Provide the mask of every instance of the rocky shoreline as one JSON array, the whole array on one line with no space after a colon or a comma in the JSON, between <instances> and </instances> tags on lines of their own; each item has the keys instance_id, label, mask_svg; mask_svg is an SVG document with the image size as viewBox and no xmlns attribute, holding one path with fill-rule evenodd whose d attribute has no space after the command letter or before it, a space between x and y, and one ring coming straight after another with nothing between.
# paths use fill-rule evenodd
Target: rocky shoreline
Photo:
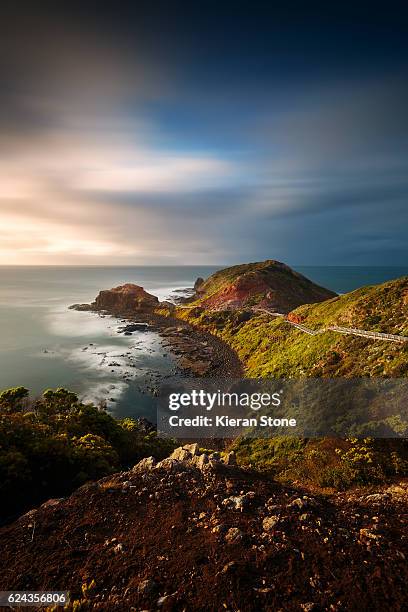
<instances>
[{"instance_id":1,"label":"rocky shoreline","mask_svg":"<svg viewBox=\"0 0 408 612\"><path fill-rule=\"evenodd\" d=\"M146 317L150 326L164 338L165 344L176 358L178 366L184 374L196 377L227 378L240 378L243 374L242 364L234 351L220 339L207 332L200 330L188 323L175 318L155 314L151 314Z\"/></svg>"},{"instance_id":2,"label":"rocky shoreline","mask_svg":"<svg viewBox=\"0 0 408 612\"><path fill-rule=\"evenodd\" d=\"M127 306L113 306L108 309L95 303L89 304L75 304L69 308L76 310L95 312L103 316L113 316L119 318L123 324L119 332L128 335L145 330L156 331L164 341L164 345L174 355L178 367L182 374L189 377L238 378L243 377L243 367L236 353L223 341L209 333L193 326L189 323L176 318L170 314L170 308L168 317L145 308L132 313Z\"/></svg>"}]
</instances>

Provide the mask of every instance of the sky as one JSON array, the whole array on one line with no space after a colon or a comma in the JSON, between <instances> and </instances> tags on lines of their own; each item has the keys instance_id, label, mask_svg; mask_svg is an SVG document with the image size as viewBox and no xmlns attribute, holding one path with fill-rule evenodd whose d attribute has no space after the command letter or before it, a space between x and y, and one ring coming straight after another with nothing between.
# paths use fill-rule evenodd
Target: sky
<instances>
[{"instance_id":1,"label":"sky","mask_svg":"<svg viewBox=\"0 0 408 612\"><path fill-rule=\"evenodd\" d=\"M386 2L381 11L367 3L281 3L248 1L156 2L16 2L2 1L0 11L0 265L133 265L229 264L275 258L291 265L408 265L408 16L401 3Z\"/></svg>"}]
</instances>

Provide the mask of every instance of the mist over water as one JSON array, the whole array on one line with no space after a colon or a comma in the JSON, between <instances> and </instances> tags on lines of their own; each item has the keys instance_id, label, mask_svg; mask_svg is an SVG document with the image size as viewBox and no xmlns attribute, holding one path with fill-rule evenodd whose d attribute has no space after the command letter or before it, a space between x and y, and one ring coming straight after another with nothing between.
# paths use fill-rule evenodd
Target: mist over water
<instances>
[{"instance_id":1,"label":"mist over water","mask_svg":"<svg viewBox=\"0 0 408 612\"><path fill-rule=\"evenodd\" d=\"M136 283L162 299L169 298L174 290L191 287L198 276L205 278L222 266L172 267L0 267L0 389L18 385L26 386L34 394L40 394L45 388L63 386L78 393L85 401L106 401L110 411L117 416L143 416L155 420L151 390L161 377L175 374L175 361L154 331L134 332L131 337L118 333L121 322L113 317L102 317L95 313L71 311L67 307L74 303L91 302L100 290L110 288L128 282ZM408 268L297 267L297 270L319 284L342 293L366 284L373 284L408 274Z\"/></svg>"},{"instance_id":2,"label":"mist over water","mask_svg":"<svg viewBox=\"0 0 408 612\"><path fill-rule=\"evenodd\" d=\"M92 302L100 290L131 282L138 284L161 299L169 298L174 289L191 287L198 276L207 276L214 271L215 267L181 267L177 268L135 267L106 268L94 267L0 267L0 389L18 385L26 386L35 395L50 387L64 386L76 392L86 401L105 402L112 413L119 416L144 416L155 420L151 390L160 378L174 373L175 363L156 332L134 332L131 337L118 333L119 320L112 317L102 317L95 313L73 311L68 308L72 303Z\"/></svg>"}]
</instances>

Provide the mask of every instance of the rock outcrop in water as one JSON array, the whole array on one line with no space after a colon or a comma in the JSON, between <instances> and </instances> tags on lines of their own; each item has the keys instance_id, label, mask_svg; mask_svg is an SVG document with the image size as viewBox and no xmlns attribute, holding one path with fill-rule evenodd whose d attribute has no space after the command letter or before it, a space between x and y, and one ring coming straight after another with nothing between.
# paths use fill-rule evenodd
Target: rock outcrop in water
<instances>
[{"instance_id":1,"label":"rock outcrop in water","mask_svg":"<svg viewBox=\"0 0 408 612\"><path fill-rule=\"evenodd\" d=\"M147 292L140 286L128 283L121 286L106 290L101 290L95 300L90 304L75 304L69 307L77 311L95 310L100 312L105 311L111 314L115 314L119 313L124 316L126 313L143 312L150 312L156 308L160 303L157 297Z\"/></svg>"},{"instance_id":2,"label":"rock outcrop in water","mask_svg":"<svg viewBox=\"0 0 408 612\"><path fill-rule=\"evenodd\" d=\"M140 286L134 284L129 283L107 290L101 290L94 303L96 309L101 310L116 311L121 312L139 310L149 310L157 306L160 303L157 297L147 292Z\"/></svg>"}]
</instances>

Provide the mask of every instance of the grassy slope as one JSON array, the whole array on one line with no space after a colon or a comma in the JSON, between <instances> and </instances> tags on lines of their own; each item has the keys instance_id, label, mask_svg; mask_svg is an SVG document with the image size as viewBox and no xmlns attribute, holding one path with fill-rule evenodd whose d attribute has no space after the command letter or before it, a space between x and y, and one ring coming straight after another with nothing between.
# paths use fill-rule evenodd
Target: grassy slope
<instances>
[{"instance_id":1,"label":"grassy slope","mask_svg":"<svg viewBox=\"0 0 408 612\"><path fill-rule=\"evenodd\" d=\"M337 324L338 325L360 327L367 330L392 333L404 335L408 335L408 277L403 277L398 279L378 285L364 287L325 302L320 304L302 306L295 310L311 327L316 328Z\"/></svg>"},{"instance_id":2,"label":"grassy slope","mask_svg":"<svg viewBox=\"0 0 408 612\"><path fill-rule=\"evenodd\" d=\"M245 365L247 377L348 377L371 376L408 377L408 344L398 344L329 332L314 336L307 335L282 320L248 312L212 312L196 309L192 311L179 310L178 315L220 336L235 349ZM327 439L303 440L285 437L269 439L243 439L235 441L232 446L236 452L239 463L270 472L275 478L285 481L296 481L310 487L341 489L357 484L370 484L395 476L408 473L408 446L404 441L370 440L365 441ZM332 325L352 326L369 330L408 335L408 276L377 286L365 287L319 304L301 306L294 311L308 327L315 329Z\"/></svg>"},{"instance_id":3,"label":"grassy slope","mask_svg":"<svg viewBox=\"0 0 408 612\"><path fill-rule=\"evenodd\" d=\"M200 309L189 311L180 309L177 315L208 329L221 337L233 347L244 362L247 376L257 377L328 376L406 376L408 372L408 344L397 344L354 336L346 336L333 332L328 332L315 336L311 336L295 328L281 319L275 319L263 314L223 312L207 312ZM322 303L302 306L293 311L300 317L306 326L315 329L332 325L352 326L368 330L408 335L408 276L381 285L365 287Z\"/></svg>"}]
</instances>

